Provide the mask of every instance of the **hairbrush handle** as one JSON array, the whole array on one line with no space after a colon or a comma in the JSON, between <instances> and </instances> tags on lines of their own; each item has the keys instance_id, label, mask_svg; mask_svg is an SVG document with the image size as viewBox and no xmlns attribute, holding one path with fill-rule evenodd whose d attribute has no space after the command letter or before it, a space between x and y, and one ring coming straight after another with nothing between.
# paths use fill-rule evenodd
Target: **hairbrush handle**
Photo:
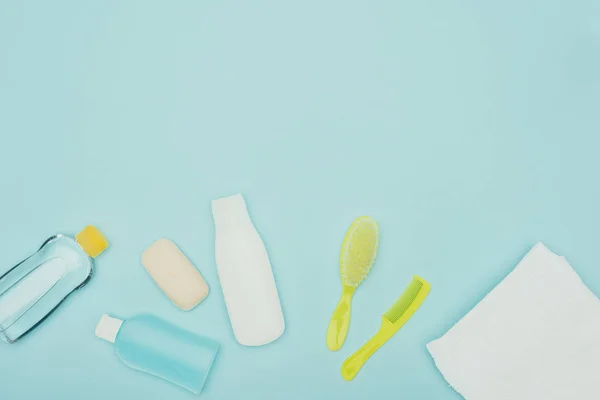
<instances>
[{"instance_id":1,"label":"hairbrush handle","mask_svg":"<svg viewBox=\"0 0 600 400\"><path fill-rule=\"evenodd\" d=\"M385 343L392 337L395 332L395 330L388 321L384 319L380 330L356 352L344 361L341 370L342 377L347 381L353 380L367 360Z\"/></svg>"},{"instance_id":2,"label":"hairbrush handle","mask_svg":"<svg viewBox=\"0 0 600 400\"><path fill-rule=\"evenodd\" d=\"M327 333L326 342L329 349L333 351L336 351L340 349L345 341L349 327L350 322L351 300L356 288L348 285L343 286L342 296L331 318Z\"/></svg>"}]
</instances>

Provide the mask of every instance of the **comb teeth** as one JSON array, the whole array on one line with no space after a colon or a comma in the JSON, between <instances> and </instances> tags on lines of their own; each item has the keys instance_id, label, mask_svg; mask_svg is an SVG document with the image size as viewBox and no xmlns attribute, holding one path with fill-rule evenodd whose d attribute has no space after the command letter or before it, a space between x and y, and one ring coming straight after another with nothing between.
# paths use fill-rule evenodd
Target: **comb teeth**
<instances>
[{"instance_id":1,"label":"comb teeth","mask_svg":"<svg viewBox=\"0 0 600 400\"><path fill-rule=\"evenodd\" d=\"M396 323L406 312L409 308L415 301L425 285L421 280L414 277L412 281L403 293L398 299L384 315L391 323Z\"/></svg>"}]
</instances>

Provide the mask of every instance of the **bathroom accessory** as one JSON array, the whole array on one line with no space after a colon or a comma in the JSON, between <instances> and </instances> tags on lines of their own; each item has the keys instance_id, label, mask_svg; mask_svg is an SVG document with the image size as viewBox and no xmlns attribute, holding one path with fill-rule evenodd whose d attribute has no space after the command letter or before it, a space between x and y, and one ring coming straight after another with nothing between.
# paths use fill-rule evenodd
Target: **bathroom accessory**
<instances>
[{"instance_id":1,"label":"bathroom accessory","mask_svg":"<svg viewBox=\"0 0 600 400\"><path fill-rule=\"evenodd\" d=\"M352 223L345 236L342 246L340 258L340 272L342 283L342 296L331 318L326 337L326 344L330 350L337 351L345 341L349 327L352 297L356 289L367 276L375 261L378 249L379 231L377 223L370 217L363 216L358 218Z\"/></svg>"},{"instance_id":2,"label":"bathroom accessory","mask_svg":"<svg viewBox=\"0 0 600 400\"><path fill-rule=\"evenodd\" d=\"M429 343L427 347L440 371L449 384L467 400L533 400L600 399L600 383L598 379L600 368L600 301L586 286L564 257L557 255L538 242L509 275L442 337Z\"/></svg>"},{"instance_id":3,"label":"bathroom accessory","mask_svg":"<svg viewBox=\"0 0 600 400\"><path fill-rule=\"evenodd\" d=\"M105 314L100 320L96 328L96 336L113 344L120 359L131 368L156 376L180 386L196 394L200 394L205 384L219 349L219 344L214 340L189 332L151 315L141 315L125 320L118 319Z\"/></svg>"},{"instance_id":4,"label":"bathroom accessory","mask_svg":"<svg viewBox=\"0 0 600 400\"><path fill-rule=\"evenodd\" d=\"M285 330L284 319L269 257L262 240L249 215L244 198L239 194L234 196L219 199L212 202L212 209L215 223L216 235L215 253L218 273L226 305L235 337L240 344L248 346L259 346L267 344L279 338Z\"/></svg>"},{"instance_id":5,"label":"bathroom accessory","mask_svg":"<svg viewBox=\"0 0 600 400\"><path fill-rule=\"evenodd\" d=\"M353 379L367 360L385 343L397 332L398 332L419 308L429 293L430 289L429 283L419 277L415 276L410 284L390 309L383 315L380 329L376 335L367 342L364 346L351 356L343 363L341 371L343 378L348 381Z\"/></svg>"},{"instance_id":6,"label":"bathroom accessory","mask_svg":"<svg viewBox=\"0 0 600 400\"><path fill-rule=\"evenodd\" d=\"M102 233L94 227L89 226L76 235L75 239L62 235L52 236L44 242L38 251L11 269L0 277L0 336L9 343L13 343L38 325L63 302L67 296L75 290L85 285L93 274L92 259L98 256L108 247L108 243Z\"/></svg>"},{"instance_id":7,"label":"bathroom accessory","mask_svg":"<svg viewBox=\"0 0 600 400\"><path fill-rule=\"evenodd\" d=\"M158 286L163 292L176 306L185 311L190 310L196 306L205 299L209 292L208 286L200 273L172 241L163 238L156 241L143 252L142 257L142 264L146 270Z\"/></svg>"}]
</instances>

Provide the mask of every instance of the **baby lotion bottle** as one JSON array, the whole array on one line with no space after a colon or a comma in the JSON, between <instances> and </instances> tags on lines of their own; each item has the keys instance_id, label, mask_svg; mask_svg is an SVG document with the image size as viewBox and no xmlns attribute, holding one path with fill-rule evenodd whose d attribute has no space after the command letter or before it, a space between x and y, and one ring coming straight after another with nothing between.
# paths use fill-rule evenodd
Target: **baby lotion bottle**
<instances>
[{"instance_id":1,"label":"baby lotion bottle","mask_svg":"<svg viewBox=\"0 0 600 400\"><path fill-rule=\"evenodd\" d=\"M249 215L244 198L240 194L233 196L212 201L212 209L215 223L216 235L215 255L219 279L235 337L240 344L248 346L260 346L275 341L283 334L285 327L284 319L270 262L265 246Z\"/></svg>"},{"instance_id":2,"label":"baby lotion bottle","mask_svg":"<svg viewBox=\"0 0 600 400\"><path fill-rule=\"evenodd\" d=\"M127 365L132 368L166 380L182 387L196 394L200 394L203 388L219 349L219 344L214 340L188 332L152 315L141 315L125 320L118 319L105 314L100 320L96 328L96 336L114 344L117 355Z\"/></svg>"}]
</instances>

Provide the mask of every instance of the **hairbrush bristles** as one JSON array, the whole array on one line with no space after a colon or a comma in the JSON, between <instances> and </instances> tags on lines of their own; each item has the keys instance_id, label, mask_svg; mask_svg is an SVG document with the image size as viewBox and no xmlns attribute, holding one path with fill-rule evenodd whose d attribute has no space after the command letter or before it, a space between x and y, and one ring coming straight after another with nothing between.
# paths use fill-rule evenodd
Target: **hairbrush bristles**
<instances>
[{"instance_id":1,"label":"hairbrush bristles","mask_svg":"<svg viewBox=\"0 0 600 400\"><path fill-rule=\"evenodd\" d=\"M357 287L367 276L375 261L378 248L378 227L375 221L369 217L359 217L352 225L347 233L342 250L340 268L341 278L346 285Z\"/></svg>"}]
</instances>

